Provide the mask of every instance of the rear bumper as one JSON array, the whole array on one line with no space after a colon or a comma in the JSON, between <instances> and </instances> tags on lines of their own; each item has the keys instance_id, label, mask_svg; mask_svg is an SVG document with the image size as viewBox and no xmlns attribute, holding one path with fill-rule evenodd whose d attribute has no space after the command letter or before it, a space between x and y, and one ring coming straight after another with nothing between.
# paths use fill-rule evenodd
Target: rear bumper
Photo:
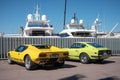
<instances>
[{"instance_id":1,"label":"rear bumper","mask_svg":"<svg viewBox=\"0 0 120 80\"><path fill-rule=\"evenodd\" d=\"M57 62L65 61L67 59L65 58L61 57L63 58L39 58L35 60L35 63L39 65L44 65L55 64Z\"/></svg>"}]
</instances>

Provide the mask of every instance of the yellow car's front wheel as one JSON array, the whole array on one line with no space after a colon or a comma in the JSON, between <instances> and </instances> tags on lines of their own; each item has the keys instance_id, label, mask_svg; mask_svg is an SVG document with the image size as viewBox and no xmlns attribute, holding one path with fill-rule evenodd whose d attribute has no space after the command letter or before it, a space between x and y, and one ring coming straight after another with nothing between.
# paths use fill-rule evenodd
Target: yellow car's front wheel
<instances>
[{"instance_id":1,"label":"yellow car's front wheel","mask_svg":"<svg viewBox=\"0 0 120 80\"><path fill-rule=\"evenodd\" d=\"M7 58L9 58L7 60L9 64L13 64L14 62L12 60L10 55L9 54Z\"/></svg>"}]
</instances>

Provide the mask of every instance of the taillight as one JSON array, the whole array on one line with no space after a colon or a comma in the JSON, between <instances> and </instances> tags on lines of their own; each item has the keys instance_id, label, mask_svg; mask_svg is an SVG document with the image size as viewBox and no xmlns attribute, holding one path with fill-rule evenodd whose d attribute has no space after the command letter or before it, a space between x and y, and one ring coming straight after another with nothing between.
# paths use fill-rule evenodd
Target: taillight
<instances>
[{"instance_id":1,"label":"taillight","mask_svg":"<svg viewBox=\"0 0 120 80\"><path fill-rule=\"evenodd\" d=\"M65 56L68 56L68 52L66 52L62 54Z\"/></svg>"},{"instance_id":2,"label":"taillight","mask_svg":"<svg viewBox=\"0 0 120 80\"><path fill-rule=\"evenodd\" d=\"M45 57L48 56L44 53L41 53L40 52L39 57Z\"/></svg>"}]
</instances>

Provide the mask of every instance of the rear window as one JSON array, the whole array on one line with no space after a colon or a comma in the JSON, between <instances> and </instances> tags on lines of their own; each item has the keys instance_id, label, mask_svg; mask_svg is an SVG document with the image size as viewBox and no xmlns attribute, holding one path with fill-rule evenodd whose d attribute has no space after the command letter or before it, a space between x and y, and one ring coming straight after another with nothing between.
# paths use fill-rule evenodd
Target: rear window
<instances>
[{"instance_id":1,"label":"rear window","mask_svg":"<svg viewBox=\"0 0 120 80\"><path fill-rule=\"evenodd\" d=\"M90 45L97 48L102 48L105 47L101 45L96 43L87 43Z\"/></svg>"},{"instance_id":2,"label":"rear window","mask_svg":"<svg viewBox=\"0 0 120 80\"><path fill-rule=\"evenodd\" d=\"M39 49L48 49L50 47L46 45L32 45Z\"/></svg>"}]
</instances>

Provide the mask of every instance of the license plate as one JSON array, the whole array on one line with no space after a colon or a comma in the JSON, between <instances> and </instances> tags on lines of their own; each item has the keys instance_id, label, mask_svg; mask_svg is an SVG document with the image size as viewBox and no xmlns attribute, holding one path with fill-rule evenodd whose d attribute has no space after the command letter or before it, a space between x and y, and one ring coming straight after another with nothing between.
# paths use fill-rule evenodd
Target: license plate
<instances>
[{"instance_id":1,"label":"license plate","mask_svg":"<svg viewBox=\"0 0 120 80\"><path fill-rule=\"evenodd\" d=\"M58 58L59 56L59 54L53 54L52 53L51 58Z\"/></svg>"}]
</instances>

